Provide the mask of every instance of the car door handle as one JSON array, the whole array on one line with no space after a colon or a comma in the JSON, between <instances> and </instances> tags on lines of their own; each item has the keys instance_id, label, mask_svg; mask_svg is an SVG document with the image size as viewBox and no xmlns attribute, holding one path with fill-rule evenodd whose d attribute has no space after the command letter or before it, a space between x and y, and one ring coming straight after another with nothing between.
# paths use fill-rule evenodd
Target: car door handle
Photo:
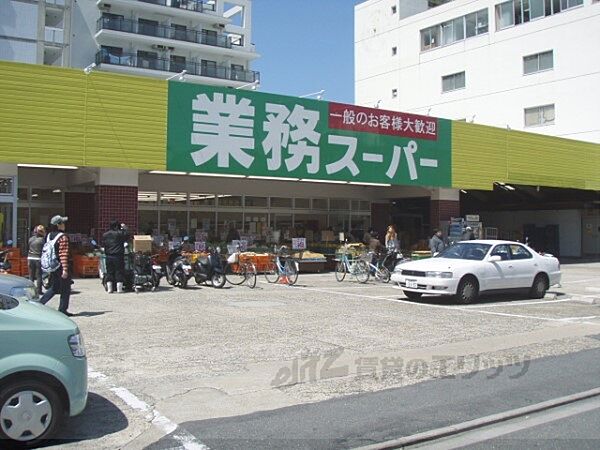
<instances>
[{"instance_id":1,"label":"car door handle","mask_svg":"<svg viewBox=\"0 0 600 450\"><path fill-rule=\"evenodd\" d=\"M511 265L508 266L510 270L511 269L514 267Z\"/></svg>"}]
</instances>

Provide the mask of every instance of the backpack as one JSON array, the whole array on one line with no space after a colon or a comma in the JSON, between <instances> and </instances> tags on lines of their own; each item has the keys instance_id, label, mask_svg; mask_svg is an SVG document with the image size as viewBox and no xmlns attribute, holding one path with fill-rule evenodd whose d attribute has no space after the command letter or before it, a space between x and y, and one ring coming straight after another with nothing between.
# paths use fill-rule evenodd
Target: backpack
<instances>
[{"instance_id":1,"label":"backpack","mask_svg":"<svg viewBox=\"0 0 600 450\"><path fill-rule=\"evenodd\" d=\"M53 240L49 240L49 234L48 236L42 250L41 259L41 267L43 272L50 273L55 272L61 265L59 258L58 258L55 244L63 235L63 233L58 233Z\"/></svg>"}]
</instances>

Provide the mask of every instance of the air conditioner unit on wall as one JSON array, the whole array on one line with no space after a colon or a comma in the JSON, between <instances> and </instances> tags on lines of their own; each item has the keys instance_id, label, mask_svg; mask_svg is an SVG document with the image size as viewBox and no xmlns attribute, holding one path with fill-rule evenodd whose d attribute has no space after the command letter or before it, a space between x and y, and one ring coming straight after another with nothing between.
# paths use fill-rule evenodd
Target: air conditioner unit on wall
<instances>
[{"instance_id":1,"label":"air conditioner unit on wall","mask_svg":"<svg viewBox=\"0 0 600 450\"><path fill-rule=\"evenodd\" d=\"M154 44L152 46L153 49L162 50L160 51L165 51L170 47L168 47L164 45Z\"/></svg>"},{"instance_id":2,"label":"air conditioner unit on wall","mask_svg":"<svg viewBox=\"0 0 600 450\"><path fill-rule=\"evenodd\" d=\"M225 27L225 24L219 23L217 23L213 25L213 28L222 29L226 28Z\"/></svg>"}]
</instances>

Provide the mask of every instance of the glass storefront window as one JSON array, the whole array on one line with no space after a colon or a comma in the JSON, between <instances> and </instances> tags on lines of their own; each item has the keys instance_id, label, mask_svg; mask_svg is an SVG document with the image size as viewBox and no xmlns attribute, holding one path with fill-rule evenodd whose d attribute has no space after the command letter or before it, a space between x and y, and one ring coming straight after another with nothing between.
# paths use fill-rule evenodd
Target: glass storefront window
<instances>
[{"instance_id":1,"label":"glass storefront window","mask_svg":"<svg viewBox=\"0 0 600 450\"><path fill-rule=\"evenodd\" d=\"M327 226L327 214L294 214L294 223L297 233L301 237L306 237L308 242L320 241L321 237L321 231L326 230Z\"/></svg>"},{"instance_id":2,"label":"glass storefront window","mask_svg":"<svg viewBox=\"0 0 600 450\"><path fill-rule=\"evenodd\" d=\"M183 237L188 235L188 226L187 221L188 215L187 211L168 211L162 210L160 218L160 232L171 236L172 237Z\"/></svg>"},{"instance_id":3,"label":"glass storefront window","mask_svg":"<svg viewBox=\"0 0 600 450\"><path fill-rule=\"evenodd\" d=\"M290 240L292 236L292 214L271 214L271 225L274 231L280 231L279 243L285 242Z\"/></svg>"},{"instance_id":4,"label":"glass storefront window","mask_svg":"<svg viewBox=\"0 0 600 450\"><path fill-rule=\"evenodd\" d=\"M310 199L304 198L296 198L294 201L294 207L297 209L310 209Z\"/></svg>"},{"instance_id":5,"label":"glass storefront window","mask_svg":"<svg viewBox=\"0 0 600 450\"><path fill-rule=\"evenodd\" d=\"M193 237L196 241L196 232L200 232L207 233L209 242L216 240L215 233L215 212L205 211L207 212L199 211L190 211L190 237Z\"/></svg>"},{"instance_id":6,"label":"glass storefront window","mask_svg":"<svg viewBox=\"0 0 600 450\"><path fill-rule=\"evenodd\" d=\"M158 196L157 192L147 191L138 191L138 202L140 206L147 205L156 205L157 203Z\"/></svg>"},{"instance_id":7,"label":"glass storefront window","mask_svg":"<svg viewBox=\"0 0 600 450\"><path fill-rule=\"evenodd\" d=\"M291 198L271 197L271 208L292 208L292 200Z\"/></svg>"},{"instance_id":8,"label":"glass storefront window","mask_svg":"<svg viewBox=\"0 0 600 450\"><path fill-rule=\"evenodd\" d=\"M368 201L356 200L352 200L352 211L370 211L370 202Z\"/></svg>"},{"instance_id":9,"label":"glass storefront window","mask_svg":"<svg viewBox=\"0 0 600 450\"><path fill-rule=\"evenodd\" d=\"M218 234L219 240L229 242L233 239L234 235L240 234L243 230L243 212L218 212Z\"/></svg>"},{"instance_id":10,"label":"glass storefront window","mask_svg":"<svg viewBox=\"0 0 600 450\"><path fill-rule=\"evenodd\" d=\"M187 207L187 193L173 192L160 192L160 204L164 206L168 206Z\"/></svg>"},{"instance_id":11,"label":"glass storefront window","mask_svg":"<svg viewBox=\"0 0 600 450\"><path fill-rule=\"evenodd\" d=\"M350 200L344 199L330 199L330 209L333 210L350 210Z\"/></svg>"},{"instance_id":12,"label":"glass storefront window","mask_svg":"<svg viewBox=\"0 0 600 450\"><path fill-rule=\"evenodd\" d=\"M195 193L190 193L190 205L195 206L215 206L215 194Z\"/></svg>"},{"instance_id":13,"label":"glass storefront window","mask_svg":"<svg viewBox=\"0 0 600 450\"><path fill-rule=\"evenodd\" d=\"M30 225L33 227L38 225L42 225L47 228L52 217L59 214L62 215L64 214L63 208L61 205L60 207L48 208L39 208L35 207L31 208L31 221ZM67 231L69 230L67 221Z\"/></svg>"},{"instance_id":14,"label":"glass storefront window","mask_svg":"<svg viewBox=\"0 0 600 450\"><path fill-rule=\"evenodd\" d=\"M226 195L218 195L218 206L223 207L241 207L242 205L242 197L240 196Z\"/></svg>"},{"instance_id":15,"label":"glass storefront window","mask_svg":"<svg viewBox=\"0 0 600 450\"><path fill-rule=\"evenodd\" d=\"M140 233L150 235L154 235L158 233L158 210L144 210L138 209L138 228Z\"/></svg>"},{"instance_id":16,"label":"glass storefront window","mask_svg":"<svg viewBox=\"0 0 600 450\"><path fill-rule=\"evenodd\" d=\"M29 193L29 189L27 188L18 188L18 200L23 201L28 201L29 199L28 197Z\"/></svg>"},{"instance_id":17,"label":"glass storefront window","mask_svg":"<svg viewBox=\"0 0 600 450\"><path fill-rule=\"evenodd\" d=\"M256 240L263 240L264 233L267 227L268 223L268 213L262 213L246 212L245 215L244 233L254 235Z\"/></svg>"},{"instance_id":18,"label":"glass storefront window","mask_svg":"<svg viewBox=\"0 0 600 450\"><path fill-rule=\"evenodd\" d=\"M346 232L350 229L349 218L349 214L331 214L329 217L329 225L333 228L335 232Z\"/></svg>"},{"instance_id":19,"label":"glass storefront window","mask_svg":"<svg viewBox=\"0 0 600 450\"><path fill-rule=\"evenodd\" d=\"M31 201L38 202L43 202L62 203L63 199L63 195L61 189L47 189L33 188L31 195Z\"/></svg>"},{"instance_id":20,"label":"glass storefront window","mask_svg":"<svg viewBox=\"0 0 600 450\"><path fill-rule=\"evenodd\" d=\"M312 200L312 205L313 209L323 210L327 210L328 208L328 200L323 198L316 198Z\"/></svg>"},{"instance_id":21,"label":"glass storefront window","mask_svg":"<svg viewBox=\"0 0 600 450\"><path fill-rule=\"evenodd\" d=\"M12 241L12 237L13 229L12 231L13 217L13 203L0 203L0 246L4 247L8 245L8 241ZM12 184L11 187L12 190Z\"/></svg>"},{"instance_id":22,"label":"glass storefront window","mask_svg":"<svg viewBox=\"0 0 600 450\"><path fill-rule=\"evenodd\" d=\"M266 208L267 206L267 197L246 196L245 199L245 207L262 207Z\"/></svg>"},{"instance_id":23,"label":"glass storefront window","mask_svg":"<svg viewBox=\"0 0 600 450\"><path fill-rule=\"evenodd\" d=\"M0 195L12 195L13 193L13 178L11 177L0 177Z\"/></svg>"}]
</instances>

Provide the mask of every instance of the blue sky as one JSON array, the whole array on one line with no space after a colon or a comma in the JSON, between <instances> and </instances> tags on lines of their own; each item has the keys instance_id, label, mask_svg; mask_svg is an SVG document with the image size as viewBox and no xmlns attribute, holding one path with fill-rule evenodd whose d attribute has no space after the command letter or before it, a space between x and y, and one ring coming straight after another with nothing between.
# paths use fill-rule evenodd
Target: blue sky
<instances>
[{"instance_id":1,"label":"blue sky","mask_svg":"<svg viewBox=\"0 0 600 450\"><path fill-rule=\"evenodd\" d=\"M346 103L354 103L354 5L361 2L354 0L253 0L253 40L261 57L252 63L252 69L261 72L261 84L260 91L296 96L312 93L322 89L326 90L324 100L336 101Z\"/></svg>"}]
</instances>

